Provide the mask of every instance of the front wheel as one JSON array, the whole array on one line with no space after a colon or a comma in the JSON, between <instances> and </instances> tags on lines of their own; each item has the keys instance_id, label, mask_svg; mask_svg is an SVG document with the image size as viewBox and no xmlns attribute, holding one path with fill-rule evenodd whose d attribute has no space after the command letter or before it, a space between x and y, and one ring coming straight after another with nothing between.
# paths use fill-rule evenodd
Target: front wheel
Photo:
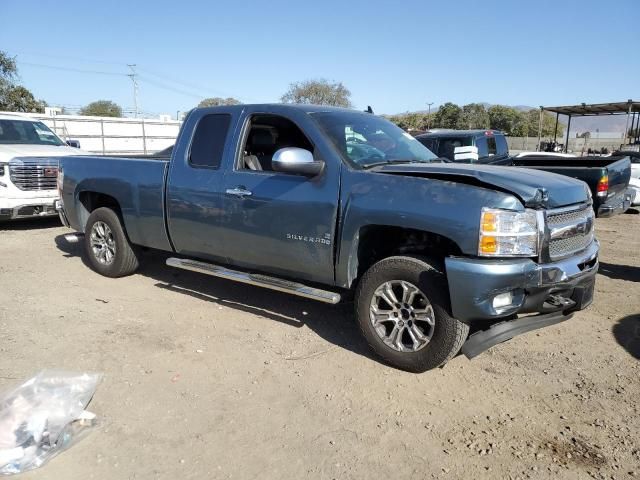
<instances>
[{"instance_id":1,"label":"front wheel","mask_svg":"<svg viewBox=\"0 0 640 480\"><path fill-rule=\"evenodd\" d=\"M85 249L88 260L92 268L97 272L108 277L122 277L133 273L139 267L139 261L136 252L127 237L117 214L111 209L103 207L95 210L90 214L85 231Z\"/></svg>"},{"instance_id":2,"label":"front wheel","mask_svg":"<svg viewBox=\"0 0 640 480\"><path fill-rule=\"evenodd\" d=\"M448 297L445 277L425 259L420 257L397 256L382 260L375 264L363 275L356 292L356 316L362 333L372 349L390 365L407 371L421 372L441 366L457 354L468 335L470 326L448 315Z\"/></svg>"}]
</instances>

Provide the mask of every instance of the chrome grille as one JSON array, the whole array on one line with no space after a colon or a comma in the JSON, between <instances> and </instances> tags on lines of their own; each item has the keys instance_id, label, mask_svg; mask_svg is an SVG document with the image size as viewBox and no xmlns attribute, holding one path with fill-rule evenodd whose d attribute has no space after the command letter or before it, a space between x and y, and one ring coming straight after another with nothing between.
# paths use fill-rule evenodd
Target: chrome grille
<instances>
[{"instance_id":1,"label":"chrome grille","mask_svg":"<svg viewBox=\"0 0 640 480\"><path fill-rule=\"evenodd\" d=\"M18 189L26 191L55 190L56 186L58 167L58 159L45 157L31 157L29 158L14 158L9 163L10 180Z\"/></svg>"},{"instance_id":2,"label":"chrome grille","mask_svg":"<svg viewBox=\"0 0 640 480\"><path fill-rule=\"evenodd\" d=\"M547 224L550 232L549 253L552 260L554 260L582 251L590 245L594 237L594 212L590 205L586 205L572 210L550 211L547 214Z\"/></svg>"}]
</instances>

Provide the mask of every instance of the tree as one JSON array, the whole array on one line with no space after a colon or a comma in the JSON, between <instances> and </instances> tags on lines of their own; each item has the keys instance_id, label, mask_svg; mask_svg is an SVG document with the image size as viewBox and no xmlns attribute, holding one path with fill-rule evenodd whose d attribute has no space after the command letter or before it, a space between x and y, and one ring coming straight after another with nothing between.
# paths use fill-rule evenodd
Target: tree
<instances>
[{"instance_id":1,"label":"tree","mask_svg":"<svg viewBox=\"0 0 640 480\"><path fill-rule=\"evenodd\" d=\"M15 58L10 56L4 51L0 51L0 110L16 111L21 112L37 112L42 113L47 103L42 100L36 100L33 94L26 88L15 83L17 76L17 66Z\"/></svg>"},{"instance_id":2,"label":"tree","mask_svg":"<svg viewBox=\"0 0 640 480\"><path fill-rule=\"evenodd\" d=\"M448 102L439 107L438 111L433 116L433 122L432 126L438 128L446 128L453 129L458 128L462 114L462 109L458 105Z\"/></svg>"},{"instance_id":3,"label":"tree","mask_svg":"<svg viewBox=\"0 0 640 480\"><path fill-rule=\"evenodd\" d=\"M472 103L463 106L461 116L460 114L458 125L457 125L459 129L488 129L490 122L486 107L484 105L477 103Z\"/></svg>"},{"instance_id":4,"label":"tree","mask_svg":"<svg viewBox=\"0 0 640 480\"><path fill-rule=\"evenodd\" d=\"M88 104L80 109L79 114L85 116L119 117L123 116L121 107L115 103L111 101L107 100L99 100Z\"/></svg>"},{"instance_id":5,"label":"tree","mask_svg":"<svg viewBox=\"0 0 640 480\"><path fill-rule=\"evenodd\" d=\"M281 100L284 103L295 103L325 105L344 107L352 107L350 99L352 93L340 82L334 82L332 83L325 79L314 79L290 84L288 91L282 95Z\"/></svg>"},{"instance_id":6,"label":"tree","mask_svg":"<svg viewBox=\"0 0 640 480\"><path fill-rule=\"evenodd\" d=\"M524 112L520 112L520 117L513 130L512 135L514 136L531 137L537 137L539 127L540 109L532 109ZM542 129L541 133L543 137L552 138L555 134L558 138L562 138L564 134L564 125L559 122L556 135L555 130L555 116L549 113L545 112L542 119Z\"/></svg>"},{"instance_id":7,"label":"tree","mask_svg":"<svg viewBox=\"0 0 640 480\"><path fill-rule=\"evenodd\" d=\"M15 57L10 57L5 51L0 51L0 88L13 83L13 81L17 75L17 67Z\"/></svg>"},{"instance_id":8,"label":"tree","mask_svg":"<svg viewBox=\"0 0 640 480\"><path fill-rule=\"evenodd\" d=\"M48 105L42 100L36 100L32 93L29 90L22 86L10 85L2 88L0 92L0 110L33 113L44 113L44 108Z\"/></svg>"},{"instance_id":9,"label":"tree","mask_svg":"<svg viewBox=\"0 0 640 480\"><path fill-rule=\"evenodd\" d=\"M520 119L521 113L517 110L515 108L502 105L493 105L488 110L490 128L501 131L508 135L512 135L517 124Z\"/></svg>"},{"instance_id":10,"label":"tree","mask_svg":"<svg viewBox=\"0 0 640 480\"><path fill-rule=\"evenodd\" d=\"M425 113L415 112L403 114L388 116L387 119L394 123L404 130L426 130L429 124L428 119L428 114Z\"/></svg>"},{"instance_id":11,"label":"tree","mask_svg":"<svg viewBox=\"0 0 640 480\"><path fill-rule=\"evenodd\" d=\"M242 103L238 100L234 98L230 97L226 98L216 97L212 97L210 98L206 98L201 101L198 105L198 107L210 107L230 105L238 105Z\"/></svg>"}]
</instances>

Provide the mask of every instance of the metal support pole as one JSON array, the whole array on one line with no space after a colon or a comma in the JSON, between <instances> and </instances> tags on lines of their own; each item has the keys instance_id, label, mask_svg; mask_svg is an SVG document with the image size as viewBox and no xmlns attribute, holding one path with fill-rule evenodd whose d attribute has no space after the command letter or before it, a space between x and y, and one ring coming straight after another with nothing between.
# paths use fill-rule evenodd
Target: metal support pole
<instances>
[{"instance_id":1,"label":"metal support pole","mask_svg":"<svg viewBox=\"0 0 640 480\"><path fill-rule=\"evenodd\" d=\"M102 119L100 120L101 132L102 152L103 156L106 154L105 145L104 123L104 120Z\"/></svg>"},{"instance_id":2,"label":"metal support pole","mask_svg":"<svg viewBox=\"0 0 640 480\"><path fill-rule=\"evenodd\" d=\"M542 133L542 127L543 115L544 107L540 106L539 122L538 131L538 140L536 148L536 151L540 151L540 145Z\"/></svg>"},{"instance_id":3,"label":"metal support pole","mask_svg":"<svg viewBox=\"0 0 640 480\"><path fill-rule=\"evenodd\" d=\"M143 149L145 156L147 153L146 136L145 127L145 123L143 118L142 123L142 135L143 145Z\"/></svg>"},{"instance_id":4,"label":"metal support pole","mask_svg":"<svg viewBox=\"0 0 640 480\"><path fill-rule=\"evenodd\" d=\"M554 132L554 143L556 143L557 135L558 124L559 118L559 112L557 112L556 115L555 127Z\"/></svg>"},{"instance_id":5,"label":"metal support pole","mask_svg":"<svg viewBox=\"0 0 640 480\"><path fill-rule=\"evenodd\" d=\"M637 116L634 112L631 117L631 126L629 131L631 132L630 139L630 143L634 143L637 136L635 130L636 128L637 130L636 119Z\"/></svg>"},{"instance_id":6,"label":"metal support pole","mask_svg":"<svg viewBox=\"0 0 640 480\"><path fill-rule=\"evenodd\" d=\"M568 151L569 142L570 134L570 129L572 116L570 114L568 117L567 133L566 136L566 140L564 148L564 153L567 153Z\"/></svg>"},{"instance_id":7,"label":"metal support pole","mask_svg":"<svg viewBox=\"0 0 640 480\"><path fill-rule=\"evenodd\" d=\"M623 139L623 145L626 145L627 141L629 124L629 117L631 113L632 107L632 100L628 100L628 108L626 122Z\"/></svg>"}]
</instances>

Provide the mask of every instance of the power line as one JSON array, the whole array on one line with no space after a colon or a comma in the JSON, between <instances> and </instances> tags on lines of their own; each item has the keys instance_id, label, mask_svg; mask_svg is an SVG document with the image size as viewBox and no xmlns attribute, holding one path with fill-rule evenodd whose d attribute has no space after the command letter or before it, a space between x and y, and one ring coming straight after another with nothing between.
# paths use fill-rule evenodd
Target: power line
<instances>
[{"instance_id":1,"label":"power line","mask_svg":"<svg viewBox=\"0 0 640 480\"><path fill-rule=\"evenodd\" d=\"M205 98L207 95L198 94L177 88L171 86L161 82L151 79L146 76L139 75L139 78L144 82L148 83L157 87L163 89L194 98L201 99Z\"/></svg>"}]
</instances>

